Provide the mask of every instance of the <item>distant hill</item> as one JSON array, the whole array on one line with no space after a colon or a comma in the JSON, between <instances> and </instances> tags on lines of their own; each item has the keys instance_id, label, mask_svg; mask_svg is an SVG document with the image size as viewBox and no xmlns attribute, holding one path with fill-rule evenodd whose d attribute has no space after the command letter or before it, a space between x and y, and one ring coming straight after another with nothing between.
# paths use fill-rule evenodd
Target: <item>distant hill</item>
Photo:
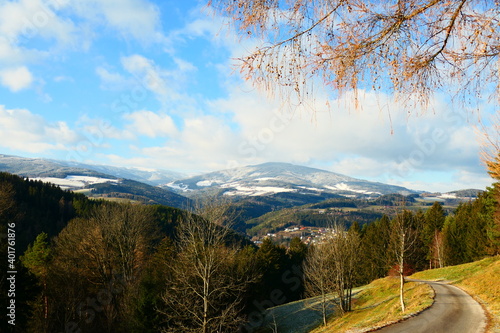
<instances>
[{"instance_id":1,"label":"distant hill","mask_svg":"<svg viewBox=\"0 0 500 333\"><path fill-rule=\"evenodd\" d=\"M381 195L397 193L406 195L418 192L403 187L358 179L343 175L323 170L285 163L266 163L258 165L242 167L209 173L172 182L168 184L169 187L183 193L188 196L195 196L201 193L216 191L231 196L244 197L273 195L277 193L289 193L310 195L315 194L334 194L349 197L376 197Z\"/></svg>"},{"instance_id":2,"label":"distant hill","mask_svg":"<svg viewBox=\"0 0 500 333\"><path fill-rule=\"evenodd\" d=\"M431 193L419 192L399 186L363 180L328 171L285 163L267 163L207 173L187 178L181 173L163 170L143 169L85 164L73 162L21 157L0 154L0 170L58 185L63 189L82 192L92 197L100 197L112 200L126 200L184 208L191 205L191 200L209 193L222 195L233 200L237 218L235 228L243 232L252 229L265 220L258 218L266 214L289 208L311 205L310 209L323 209L360 206L356 200L372 200L372 205L390 206L404 195L408 204L415 201L424 206L438 200L448 206L455 206L459 203L473 199L480 190L460 190L447 193ZM292 217L289 221L306 222L322 216L309 212ZM351 213L345 216L362 222L368 221L372 214L362 215ZM270 230L284 223L275 223L274 227L266 228Z\"/></svg>"},{"instance_id":3,"label":"distant hill","mask_svg":"<svg viewBox=\"0 0 500 333\"><path fill-rule=\"evenodd\" d=\"M7 172L32 179L55 184L66 190L81 192L93 197L113 198L137 201L152 204L159 204L179 208L187 208L190 204L190 199L166 189L136 180L149 177L149 183L171 181L174 173L169 176L168 172L143 171L135 169L103 166L96 166L62 161L58 161L34 158L27 158L5 155L0 155L0 171ZM129 179L122 177L129 175L136 179ZM103 173L107 170L111 173ZM155 181L151 180L156 177Z\"/></svg>"},{"instance_id":4,"label":"distant hill","mask_svg":"<svg viewBox=\"0 0 500 333\"><path fill-rule=\"evenodd\" d=\"M191 207L191 200L185 197L164 189L128 179L122 179L118 183L108 182L92 185L91 196L97 196L119 198L136 201L139 201L148 204L159 204L184 209Z\"/></svg>"},{"instance_id":5,"label":"distant hill","mask_svg":"<svg viewBox=\"0 0 500 333\"><path fill-rule=\"evenodd\" d=\"M69 175L76 175L95 176L99 177L106 176L113 176L117 178L129 179L155 186L167 183L185 177L184 174L166 170L145 169L86 164L70 161L65 161L35 158L29 158L0 154L0 171L11 173L26 177L53 177L64 178Z\"/></svg>"}]
</instances>

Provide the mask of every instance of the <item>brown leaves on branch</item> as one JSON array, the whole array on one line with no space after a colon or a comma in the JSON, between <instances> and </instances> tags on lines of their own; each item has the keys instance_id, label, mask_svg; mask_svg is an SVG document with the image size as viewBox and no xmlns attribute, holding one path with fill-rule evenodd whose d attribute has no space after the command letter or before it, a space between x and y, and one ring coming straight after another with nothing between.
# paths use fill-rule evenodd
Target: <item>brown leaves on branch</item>
<instances>
[{"instance_id":1,"label":"brown leaves on branch","mask_svg":"<svg viewBox=\"0 0 500 333\"><path fill-rule=\"evenodd\" d=\"M500 7L498 1L475 0L403 0L382 2L377 0L318 0L314 1L292 0L281 2L273 0L214 0L209 3L222 14L229 16L242 37L253 36L265 39L266 43L241 59L241 70L245 78L271 93L277 93L284 97L294 96L299 103L314 93L314 85L328 85L334 97L350 90L370 89L393 93L398 97L424 106L436 90L449 88L451 93L466 99L470 96L482 96L488 88L497 97L498 71L498 57L500 50Z\"/></svg>"}]
</instances>

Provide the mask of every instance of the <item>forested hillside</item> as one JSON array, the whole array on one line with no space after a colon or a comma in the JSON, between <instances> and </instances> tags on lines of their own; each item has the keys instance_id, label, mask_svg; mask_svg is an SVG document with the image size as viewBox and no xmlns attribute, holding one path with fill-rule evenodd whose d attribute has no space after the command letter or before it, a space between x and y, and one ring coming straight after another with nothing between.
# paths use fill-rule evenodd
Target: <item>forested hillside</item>
<instances>
[{"instance_id":1,"label":"forested hillside","mask_svg":"<svg viewBox=\"0 0 500 333\"><path fill-rule=\"evenodd\" d=\"M282 286L282 275L290 280L278 298L282 302L300 299L302 290L300 266L305 254L305 246L299 242L288 249L269 242L257 249L250 241L224 226L232 223L227 204L208 203L195 214L166 206L116 203L99 200L91 200L82 195L64 191L52 185L23 179L9 174L1 174L0 189L0 224L2 236L2 251L7 259L8 246L15 247L15 261L1 260L1 303L7 307L9 301L16 300L15 332L56 332L60 331L101 332L158 332L162 330L184 331L215 330L232 331L244 323L248 313L270 306L267 295ZM10 297L7 273L13 266L16 270L15 296ZM2 332L12 331L13 326L2 320ZM15 238L15 244L5 242Z\"/></svg>"},{"instance_id":2,"label":"forested hillside","mask_svg":"<svg viewBox=\"0 0 500 333\"><path fill-rule=\"evenodd\" d=\"M82 195L61 190L57 187L3 173L0 177L0 224L2 236L2 254L15 249L15 261L1 260L2 284L1 300L4 305L15 299L17 332L160 332L214 332L255 331L264 321L265 309L319 293L310 289L311 281L329 277L326 291L342 294L351 288L391 274L398 274L400 265L405 273L467 262L498 253L500 248L498 226L495 217L496 203L493 189L484 192L474 201L463 203L450 214L438 202L425 210L412 211L403 206L397 208L397 213L390 217L386 215L362 225L352 220L349 230L339 229L307 247L299 238L293 238L286 247L266 238L258 247L231 229L239 218L231 203L210 198L190 212L159 205L128 204L89 199ZM403 226L411 239L402 266L397 261L397 250L399 226ZM16 269L15 298L8 293L7 272ZM348 313L351 295L347 294L334 304ZM353 204L336 199L319 205L325 209ZM3 321L2 332L12 328Z\"/></svg>"}]
</instances>

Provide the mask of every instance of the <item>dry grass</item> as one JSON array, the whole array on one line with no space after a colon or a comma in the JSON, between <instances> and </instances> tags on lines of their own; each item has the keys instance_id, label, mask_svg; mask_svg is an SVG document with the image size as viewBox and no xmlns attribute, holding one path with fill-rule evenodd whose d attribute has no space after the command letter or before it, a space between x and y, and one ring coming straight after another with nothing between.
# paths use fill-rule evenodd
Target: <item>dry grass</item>
<instances>
[{"instance_id":1,"label":"dry grass","mask_svg":"<svg viewBox=\"0 0 500 333\"><path fill-rule=\"evenodd\" d=\"M432 305L434 293L430 286L411 282L405 283L407 310L405 314L401 313L399 301L399 279L390 277L374 281L370 284L359 289L355 296L353 307L353 311L341 317L331 316L328 327L319 327L311 331L312 327L321 323L321 314L309 308L306 301L300 301L269 309L276 316L280 332L311 332L316 333L363 332L395 322L399 321L408 316L419 312ZM447 280L463 289L476 298L489 312L491 321L488 329L489 333L500 333L500 255L472 263L420 272L412 276L412 278L426 280Z\"/></svg>"},{"instance_id":2,"label":"dry grass","mask_svg":"<svg viewBox=\"0 0 500 333\"><path fill-rule=\"evenodd\" d=\"M488 332L500 333L500 256L486 258L482 260L466 264L419 272L412 276L412 278L428 280L447 280L464 290L474 297L481 303L488 313L490 321L488 327Z\"/></svg>"},{"instance_id":3,"label":"dry grass","mask_svg":"<svg viewBox=\"0 0 500 333\"><path fill-rule=\"evenodd\" d=\"M342 316L331 318L328 326L318 328L312 332L316 333L327 332L365 332L376 327L384 326L390 323L399 321L411 315L419 312L432 305L434 293L431 287L425 284L411 282L405 283L405 298L407 309L405 313L401 312L399 300L399 278L386 277L372 282L356 296L353 311Z\"/></svg>"}]
</instances>

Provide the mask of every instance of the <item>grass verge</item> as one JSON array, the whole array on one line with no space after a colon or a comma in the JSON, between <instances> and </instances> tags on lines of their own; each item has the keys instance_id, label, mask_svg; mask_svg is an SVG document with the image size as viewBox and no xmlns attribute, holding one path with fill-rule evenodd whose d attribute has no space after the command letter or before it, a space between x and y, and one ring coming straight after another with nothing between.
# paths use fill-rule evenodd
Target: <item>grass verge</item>
<instances>
[{"instance_id":1,"label":"grass verge","mask_svg":"<svg viewBox=\"0 0 500 333\"><path fill-rule=\"evenodd\" d=\"M353 306L353 311L348 313L343 316L333 316L326 327L320 327L312 331L313 333L350 332L366 332L376 328L384 326L390 323L397 322L422 311L433 304L434 290L426 284L407 282L405 285L405 299L407 308L404 314L402 313L399 301L399 278L389 277L381 279L375 280L360 292L356 297Z\"/></svg>"},{"instance_id":2,"label":"grass verge","mask_svg":"<svg viewBox=\"0 0 500 333\"><path fill-rule=\"evenodd\" d=\"M491 332L500 333L500 256L495 256L478 261L466 264L424 271L414 274L411 278L426 280L446 280L464 290L474 297L479 302L488 313L489 322L487 332Z\"/></svg>"}]
</instances>

